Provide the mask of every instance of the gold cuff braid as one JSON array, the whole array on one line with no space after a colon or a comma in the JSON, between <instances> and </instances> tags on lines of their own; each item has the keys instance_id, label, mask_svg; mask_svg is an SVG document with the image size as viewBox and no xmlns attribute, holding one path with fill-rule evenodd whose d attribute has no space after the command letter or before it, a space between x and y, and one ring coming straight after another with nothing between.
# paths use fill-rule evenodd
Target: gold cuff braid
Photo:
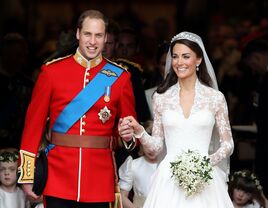
<instances>
[{"instance_id":1,"label":"gold cuff braid","mask_svg":"<svg viewBox=\"0 0 268 208\"><path fill-rule=\"evenodd\" d=\"M33 183L34 179L34 175L35 159L35 154L22 150L20 150L20 165L19 169L20 173L20 176L18 180L18 183Z\"/></svg>"}]
</instances>

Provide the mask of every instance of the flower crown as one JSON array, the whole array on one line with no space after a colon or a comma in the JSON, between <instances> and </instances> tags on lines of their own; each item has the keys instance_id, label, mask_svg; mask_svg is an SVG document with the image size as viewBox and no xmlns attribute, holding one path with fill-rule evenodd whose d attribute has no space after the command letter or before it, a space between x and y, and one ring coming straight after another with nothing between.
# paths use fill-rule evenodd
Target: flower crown
<instances>
[{"instance_id":1,"label":"flower crown","mask_svg":"<svg viewBox=\"0 0 268 208\"><path fill-rule=\"evenodd\" d=\"M240 177L244 178L251 181L255 184L257 189L261 191L262 189L262 185L261 187L260 182L257 177L254 173L251 173L245 170L240 171L234 172L232 176L231 177L230 181L234 181L235 178Z\"/></svg>"},{"instance_id":2,"label":"flower crown","mask_svg":"<svg viewBox=\"0 0 268 208\"><path fill-rule=\"evenodd\" d=\"M171 39L171 43L177 40L182 39L186 39L191 41L194 42L199 43L197 44L201 45L202 41L200 37L198 35L188 32L182 32L176 35Z\"/></svg>"},{"instance_id":3,"label":"flower crown","mask_svg":"<svg viewBox=\"0 0 268 208\"><path fill-rule=\"evenodd\" d=\"M3 151L5 152L1 152L0 155L0 162L16 162L18 159L18 151L12 151L14 152L7 151Z\"/></svg>"}]
</instances>

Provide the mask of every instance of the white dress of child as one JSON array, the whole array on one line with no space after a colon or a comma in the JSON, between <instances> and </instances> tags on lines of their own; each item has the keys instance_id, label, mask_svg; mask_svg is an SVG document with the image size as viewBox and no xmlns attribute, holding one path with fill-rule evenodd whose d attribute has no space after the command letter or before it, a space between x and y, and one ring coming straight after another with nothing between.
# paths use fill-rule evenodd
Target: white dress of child
<instances>
[{"instance_id":1,"label":"white dress of child","mask_svg":"<svg viewBox=\"0 0 268 208\"><path fill-rule=\"evenodd\" d=\"M133 203L135 207L136 208L142 208L147 195L148 194L151 182L151 177L155 171L157 167L157 163L151 163L149 162L142 156L138 158L133 160L132 156L128 156L128 157L119 169L119 184L120 188L129 191L133 188L134 194L133 199Z\"/></svg>"},{"instance_id":2,"label":"white dress of child","mask_svg":"<svg viewBox=\"0 0 268 208\"><path fill-rule=\"evenodd\" d=\"M4 191L0 186L0 208L30 208L30 203L26 198L25 194L21 188L17 187L16 190L17 191L11 192Z\"/></svg>"}]
</instances>

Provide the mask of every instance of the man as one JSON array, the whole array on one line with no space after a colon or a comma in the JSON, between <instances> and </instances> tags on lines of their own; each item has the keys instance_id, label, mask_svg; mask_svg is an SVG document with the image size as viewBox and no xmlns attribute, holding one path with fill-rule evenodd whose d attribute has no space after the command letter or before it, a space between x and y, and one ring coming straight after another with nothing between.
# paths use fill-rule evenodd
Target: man
<instances>
[{"instance_id":1,"label":"man","mask_svg":"<svg viewBox=\"0 0 268 208\"><path fill-rule=\"evenodd\" d=\"M137 116L138 121L142 123L147 122L150 118L150 114L149 107L147 103L143 86L142 79L142 69L140 64L131 61L137 53L138 47L138 37L134 30L128 28L120 30L120 26L111 19L107 31L107 40L104 52L104 56L115 61L118 64L128 69L131 75L131 80L133 87L134 96L136 105L135 109ZM118 168L120 167L130 153L129 151L124 148L118 148L115 152L116 163ZM138 155L138 150L136 147L131 153L135 159Z\"/></svg>"},{"instance_id":2,"label":"man","mask_svg":"<svg viewBox=\"0 0 268 208\"><path fill-rule=\"evenodd\" d=\"M102 52L107 36L106 32L107 20L101 12L94 10L89 10L82 13L78 20L76 36L79 42L78 48L75 54L67 57L55 60L43 66L33 92L32 99L26 117L25 127L23 132L20 153L21 167L20 165L21 174L18 182L23 184L23 188L29 198L33 199L37 198L32 189L34 178L34 165L41 137L45 127L47 116L50 120L51 142L47 149L48 167L48 178L43 192L46 208L74 208L88 207L109 208L109 202L114 201L114 190L115 174L111 146L111 139L115 131L119 118L128 115L135 115L134 97L130 80L130 74L122 68L110 62L102 57ZM128 137L127 142L132 140Z\"/></svg>"},{"instance_id":3,"label":"man","mask_svg":"<svg viewBox=\"0 0 268 208\"><path fill-rule=\"evenodd\" d=\"M137 33L133 29L129 28L123 28L118 34L117 38L116 51L116 63L121 65L128 69L131 74L131 79L134 91L135 98L136 104L136 109L138 121L144 123L150 119L150 113L148 105L146 99L142 80L142 76L143 70L140 64L136 60L138 54L139 46L139 37Z\"/></svg>"},{"instance_id":4,"label":"man","mask_svg":"<svg viewBox=\"0 0 268 208\"><path fill-rule=\"evenodd\" d=\"M107 40L105 44L104 50L103 51L103 55L110 60L114 60L115 58L115 54L116 44L118 40L117 38L120 30L119 24L112 19L110 19L109 22L107 30Z\"/></svg>"},{"instance_id":5,"label":"man","mask_svg":"<svg viewBox=\"0 0 268 208\"><path fill-rule=\"evenodd\" d=\"M138 53L139 49L139 40L138 36L134 30L130 28L124 28L119 32L118 37L118 42L116 48L116 53L117 57L118 57L131 60L131 61L135 61L135 57Z\"/></svg>"},{"instance_id":6,"label":"man","mask_svg":"<svg viewBox=\"0 0 268 208\"><path fill-rule=\"evenodd\" d=\"M265 39L256 39L249 42L245 47L242 52L242 61L251 69L253 74L257 76L257 80L258 80L256 88L254 103L257 108L257 114L256 119L257 129L256 152L256 158L255 163L256 171L255 169L257 175L260 179L263 187L263 192L266 198L268 198L268 177L267 179L268 172L266 166L267 155L268 137L268 130L267 126L268 110L267 108L268 102L267 96L268 92L268 41Z\"/></svg>"}]
</instances>

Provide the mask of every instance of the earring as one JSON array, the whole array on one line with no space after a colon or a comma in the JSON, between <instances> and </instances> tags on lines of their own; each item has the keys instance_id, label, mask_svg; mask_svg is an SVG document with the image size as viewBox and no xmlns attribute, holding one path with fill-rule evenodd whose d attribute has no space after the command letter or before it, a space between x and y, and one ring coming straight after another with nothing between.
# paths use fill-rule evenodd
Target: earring
<instances>
[{"instance_id":1,"label":"earring","mask_svg":"<svg viewBox=\"0 0 268 208\"><path fill-rule=\"evenodd\" d=\"M199 71L199 65L196 65L196 71Z\"/></svg>"}]
</instances>

